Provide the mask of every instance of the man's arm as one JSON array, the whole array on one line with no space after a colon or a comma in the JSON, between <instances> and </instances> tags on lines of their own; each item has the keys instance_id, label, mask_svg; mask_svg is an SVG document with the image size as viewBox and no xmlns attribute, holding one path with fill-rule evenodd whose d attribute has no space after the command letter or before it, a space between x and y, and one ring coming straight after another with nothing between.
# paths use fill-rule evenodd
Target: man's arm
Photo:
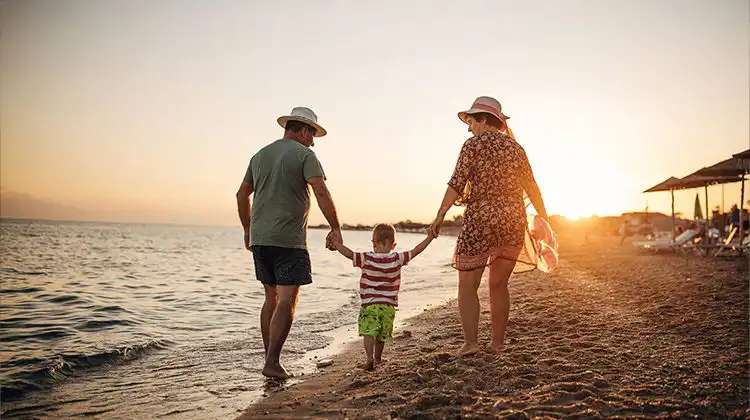
<instances>
[{"instance_id":1,"label":"man's arm","mask_svg":"<svg viewBox=\"0 0 750 420\"><path fill-rule=\"evenodd\" d=\"M253 192L253 185L243 180L236 194L237 201L238 213L244 232L244 244L246 249L250 249L250 230L251 210L250 197Z\"/></svg>"},{"instance_id":2,"label":"man's arm","mask_svg":"<svg viewBox=\"0 0 750 420\"><path fill-rule=\"evenodd\" d=\"M425 250L429 244L433 241L435 237L431 234L433 233L428 233L428 236L411 251L411 256L412 260L414 258Z\"/></svg>"},{"instance_id":3,"label":"man's arm","mask_svg":"<svg viewBox=\"0 0 750 420\"><path fill-rule=\"evenodd\" d=\"M253 187L250 183L243 181L240 186L236 194L238 210L238 215L244 230L248 230L250 225L251 209L250 200L250 196L253 192Z\"/></svg>"},{"instance_id":4,"label":"man's arm","mask_svg":"<svg viewBox=\"0 0 750 420\"><path fill-rule=\"evenodd\" d=\"M323 177L314 177L307 181L311 186L313 190L319 207L332 230L336 229L341 230L334 203Z\"/></svg>"},{"instance_id":5,"label":"man's arm","mask_svg":"<svg viewBox=\"0 0 750 420\"><path fill-rule=\"evenodd\" d=\"M343 242L340 225L335 206L329 191L325 183L324 177L312 177L307 180L308 184L310 184L313 190L319 207L327 221L331 230L327 238L327 245L331 245L337 242Z\"/></svg>"}]
</instances>

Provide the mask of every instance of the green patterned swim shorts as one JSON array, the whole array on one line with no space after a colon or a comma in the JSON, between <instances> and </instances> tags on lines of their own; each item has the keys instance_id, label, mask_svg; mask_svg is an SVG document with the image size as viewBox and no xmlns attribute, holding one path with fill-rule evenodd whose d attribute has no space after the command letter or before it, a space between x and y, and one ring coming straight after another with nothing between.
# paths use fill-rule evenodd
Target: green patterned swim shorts
<instances>
[{"instance_id":1,"label":"green patterned swim shorts","mask_svg":"<svg viewBox=\"0 0 750 420\"><path fill-rule=\"evenodd\" d=\"M358 322L359 336L372 336L381 341L385 341L392 338L393 326L396 312L393 306L385 304L374 304L361 307Z\"/></svg>"}]
</instances>

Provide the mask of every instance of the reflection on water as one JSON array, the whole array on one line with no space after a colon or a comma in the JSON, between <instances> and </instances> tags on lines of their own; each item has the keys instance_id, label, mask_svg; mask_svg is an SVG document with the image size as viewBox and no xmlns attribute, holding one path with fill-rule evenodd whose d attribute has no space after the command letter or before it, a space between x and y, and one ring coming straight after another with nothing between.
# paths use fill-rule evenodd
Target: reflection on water
<instances>
[{"instance_id":1,"label":"reflection on water","mask_svg":"<svg viewBox=\"0 0 750 420\"><path fill-rule=\"evenodd\" d=\"M264 382L258 371L264 354L257 323L264 292L254 277L251 254L243 248L240 228L224 228L6 221L0 222L0 278L2 285L0 296L0 374L2 378L2 417L96 415L109 418L173 415L180 417L223 418L242 410L264 392ZM325 347L334 340L334 332L352 334L358 308L358 272L348 260L323 248L325 231L310 230L309 237L315 284L303 287L295 322L283 356L293 369L310 369L305 354ZM437 240L404 271L398 318L414 314L425 306L454 296L455 275L448 264L454 242L450 238ZM349 247L367 250L370 245L370 232L344 232ZM399 234L398 243L413 248L424 236Z\"/></svg>"}]
</instances>

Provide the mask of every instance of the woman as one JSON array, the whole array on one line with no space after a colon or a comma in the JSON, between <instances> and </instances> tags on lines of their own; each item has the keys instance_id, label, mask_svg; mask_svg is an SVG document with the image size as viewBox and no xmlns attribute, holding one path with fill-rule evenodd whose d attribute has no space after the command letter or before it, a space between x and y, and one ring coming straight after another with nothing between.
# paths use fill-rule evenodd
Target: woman
<instances>
[{"instance_id":1,"label":"woman","mask_svg":"<svg viewBox=\"0 0 750 420\"><path fill-rule=\"evenodd\" d=\"M446 214L454 204L466 206L463 228L458 237L452 264L459 274L458 296L459 308L465 343L457 354L461 356L479 353L478 334L480 307L477 292L485 267L489 266L489 285L492 327L491 351L502 351L510 304L508 281L513 271L524 271L535 268L535 249L528 236L526 211L524 200L524 191L540 216L548 219L543 200L524 150L515 140L498 101L490 97L478 97L469 110L457 114L473 135L464 144L438 213L430 229L437 236Z\"/></svg>"}]
</instances>

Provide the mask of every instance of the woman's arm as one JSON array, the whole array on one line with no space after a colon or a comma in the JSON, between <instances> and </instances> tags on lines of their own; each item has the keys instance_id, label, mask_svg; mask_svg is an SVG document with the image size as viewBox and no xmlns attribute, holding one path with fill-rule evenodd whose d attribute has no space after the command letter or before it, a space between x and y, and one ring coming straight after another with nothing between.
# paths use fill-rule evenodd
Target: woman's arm
<instances>
[{"instance_id":1,"label":"woman's arm","mask_svg":"<svg viewBox=\"0 0 750 420\"><path fill-rule=\"evenodd\" d=\"M535 181L533 181L528 187L524 187L524 189L527 193L532 204L536 210L538 214L546 220L549 220L545 205L540 191Z\"/></svg>"},{"instance_id":2,"label":"woman's arm","mask_svg":"<svg viewBox=\"0 0 750 420\"><path fill-rule=\"evenodd\" d=\"M537 213L546 220L549 220L545 204L540 190L537 184L527 157L523 149L521 152L521 177L520 179L522 187L528 196Z\"/></svg>"},{"instance_id":3,"label":"woman's arm","mask_svg":"<svg viewBox=\"0 0 750 420\"><path fill-rule=\"evenodd\" d=\"M450 186L448 186L444 195L444 197L433 223L430 227L429 232L433 237L437 237L439 234L440 228L442 224L447 213L453 205L458 197L459 197L459 193Z\"/></svg>"},{"instance_id":4,"label":"woman's arm","mask_svg":"<svg viewBox=\"0 0 750 420\"><path fill-rule=\"evenodd\" d=\"M464 190L469 180L470 166L473 156L474 143L471 138L464 143L461 150L452 176L448 183L448 185L435 219L430 228L430 233L437 238L441 226L447 213L454 204Z\"/></svg>"}]
</instances>

